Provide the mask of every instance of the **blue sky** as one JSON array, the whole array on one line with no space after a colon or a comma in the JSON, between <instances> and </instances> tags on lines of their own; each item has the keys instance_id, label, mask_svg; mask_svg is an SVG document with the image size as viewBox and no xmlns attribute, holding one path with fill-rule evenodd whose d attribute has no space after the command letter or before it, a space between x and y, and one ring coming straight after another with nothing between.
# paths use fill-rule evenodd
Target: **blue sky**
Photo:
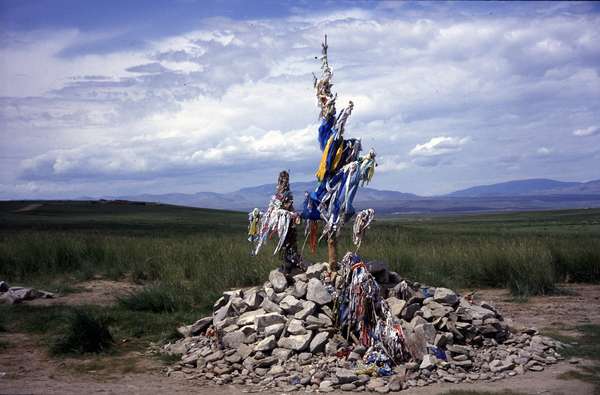
<instances>
[{"instance_id":1,"label":"blue sky","mask_svg":"<svg viewBox=\"0 0 600 395\"><path fill-rule=\"evenodd\" d=\"M290 169L292 181L311 181L320 156L316 140L317 112L311 73L319 71L318 57L322 35L328 34L339 108L352 99L356 106L347 126L347 137L361 137L365 148L375 147L380 162L372 186L427 195L444 193L478 184L539 177L583 181L600 178L600 7L595 2L506 3L250 1L22 1L0 1L0 198L48 198L178 192L225 191L275 181L278 170Z\"/></svg>"}]
</instances>

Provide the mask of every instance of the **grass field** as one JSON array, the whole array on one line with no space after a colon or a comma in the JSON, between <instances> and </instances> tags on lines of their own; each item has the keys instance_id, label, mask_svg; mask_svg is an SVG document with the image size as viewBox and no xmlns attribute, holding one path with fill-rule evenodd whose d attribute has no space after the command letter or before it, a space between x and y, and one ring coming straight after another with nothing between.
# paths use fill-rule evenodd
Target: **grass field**
<instances>
[{"instance_id":1,"label":"grass field","mask_svg":"<svg viewBox=\"0 0 600 395\"><path fill-rule=\"evenodd\" d=\"M59 286L99 275L114 279L127 278L135 282L153 285L156 289L169 290L180 306L208 307L222 289L258 284L265 280L269 271L278 266L277 258L271 255L272 247L265 248L259 257L251 257L246 239L246 215L242 213L161 205L133 205L91 202L46 202L30 210L22 210L32 202L0 202L0 277L10 282ZM595 282L600 281L600 209L515 213L449 217L408 217L380 219L368 232L360 252L367 260L382 260L405 277L428 284L455 287L508 287L516 295L542 294L554 291L554 284L559 281ZM340 241L340 253L352 248L349 233L344 233ZM325 261L325 246L321 246L315 257L305 250L307 260Z\"/></svg>"},{"instance_id":2,"label":"grass field","mask_svg":"<svg viewBox=\"0 0 600 395\"><path fill-rule=\"evenodd\" d=\"M207 313L221 291L229 288L259 284L266 280L268 272L279 265L278 258L271 256L273 245L268 245L258 257L251 257L246 239L246 215L241 213L160 205L139 205L91 202L0 202L0 279L15 285L31 285L64 293L77 291L76 282L99 276L145 284L141 292L123 298L114 306L52 307L24 306L0 306L0 329L42 333L47 336L50 349L69 349L68 339L60 334L79 333L82 326L98 333L103 323L110 326L113 338L134 338L155 341L171 337L177 325L191 322ZM443 285L455 288L508 287L516 297L556 292L555 284L560 281L596 282L600 281L600 209L447 217L408 217L379 219L368 232L360 253L366 260L382 260L404 277L435 286ZM316 257L306 251L307 260L325 261L325 246L321 246ZM341 236L340 254L351 247L349 233ZM85 310L92 317L81 317L80 310Z\"/></svg>"}]
</instances>

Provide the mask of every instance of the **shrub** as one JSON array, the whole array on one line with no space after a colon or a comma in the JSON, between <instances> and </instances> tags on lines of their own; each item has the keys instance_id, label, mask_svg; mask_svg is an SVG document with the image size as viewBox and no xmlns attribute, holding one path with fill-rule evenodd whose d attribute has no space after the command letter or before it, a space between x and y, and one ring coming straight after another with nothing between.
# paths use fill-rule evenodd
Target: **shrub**
<instances>
[{"instance_id":1,"label":"shrub","mask_svg":"<svg viewBox=\"0 0 600 395\"><path fill-rule=\"evenodd\" d=\"M66 316L66 324L63 335L57 338L51 346L51 353L56 354L72 354L95 353L103 352L109 349L113 343L113 339L108 326L108 318L104 316L99 316L81 309L77 309Z\"/></svg>"},{"instance_id":2,"label":"shrub","mask_svg":"<svg viewBox=\"0 0 600 395\"><path fill-rule=\"evenodd\" d=\"M138 292L127 295L118 299L119 306L125 309L135 311L140 311L158 313L171 313L180 310L190 308L190 304L189 300L184 294L173 287L165 285L147 287Z\"/></svg>"}]
</instances>

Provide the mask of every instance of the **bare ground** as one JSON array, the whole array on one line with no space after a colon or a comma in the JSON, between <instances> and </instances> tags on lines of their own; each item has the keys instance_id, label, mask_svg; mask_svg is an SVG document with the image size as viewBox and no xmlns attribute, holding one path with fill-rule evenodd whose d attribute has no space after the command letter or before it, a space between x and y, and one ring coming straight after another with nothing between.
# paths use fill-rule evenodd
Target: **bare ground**
<instances>
[{"instance_id":1,"label":"bare ground","mask_svg":"<svg viewBox=\"0 0 600 395\"><path fill-rule=\"evenodd\" d=\"M163 366L160 361L137 352L130 352L114 356L54 359L48 356L38 338L30 335L13 333L0 333L0 340L8 344L6 348L0 350L0 394L80 394L84 393L133 394L173 393L178 394L243 394L244 387L207 385L203 382L185 379L182 375L167 378L162 372ZM600 285L571 284L562 286L569 292L565 295L532 298L526 303L513 302L505 290L483 290L478 292L474 298L492 302L506 318L510 318L516 323L544 330L561 331L571 335L575 333L575 326L587 323L600 324ZM591 384L577 380L564 380L557 378L560 374L577 368L564 361L538 372L532 372L494 382L467 384L438 384L401 392L408 394L436 394L454 389L493 391L510 390L532 394L594 394L594 388ZM108 304L113 302L117 296L135 289L136 285L99 280L78 284L85 291L64 296L55 300L33 302L37 304Z\"/></svg>"}]
</instances>

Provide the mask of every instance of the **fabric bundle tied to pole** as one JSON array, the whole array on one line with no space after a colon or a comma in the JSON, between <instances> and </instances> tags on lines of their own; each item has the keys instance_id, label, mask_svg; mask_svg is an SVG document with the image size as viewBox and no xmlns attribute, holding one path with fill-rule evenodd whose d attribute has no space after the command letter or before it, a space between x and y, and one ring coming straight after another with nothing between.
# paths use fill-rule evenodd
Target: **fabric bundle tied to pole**
<instances>
[{"instance_id":1,"label":"fabric bundle tied to pole","mask_svg":"<svg viewBox=\"0 0 600 395\"><path fill-rule=\"evenodd\" d=\"M340 274L343 281L338 297L338 314L337 318L339 327L346 332L347 337L355 338L372 353L381 353L389 359L389 363L393 364L406 360L408 356L406 349L404 334L400 325L392 314L386 300L381 297L379 285L359 256L349 251L344 257L340 265Z\"/></svg>"}]
</instances>

